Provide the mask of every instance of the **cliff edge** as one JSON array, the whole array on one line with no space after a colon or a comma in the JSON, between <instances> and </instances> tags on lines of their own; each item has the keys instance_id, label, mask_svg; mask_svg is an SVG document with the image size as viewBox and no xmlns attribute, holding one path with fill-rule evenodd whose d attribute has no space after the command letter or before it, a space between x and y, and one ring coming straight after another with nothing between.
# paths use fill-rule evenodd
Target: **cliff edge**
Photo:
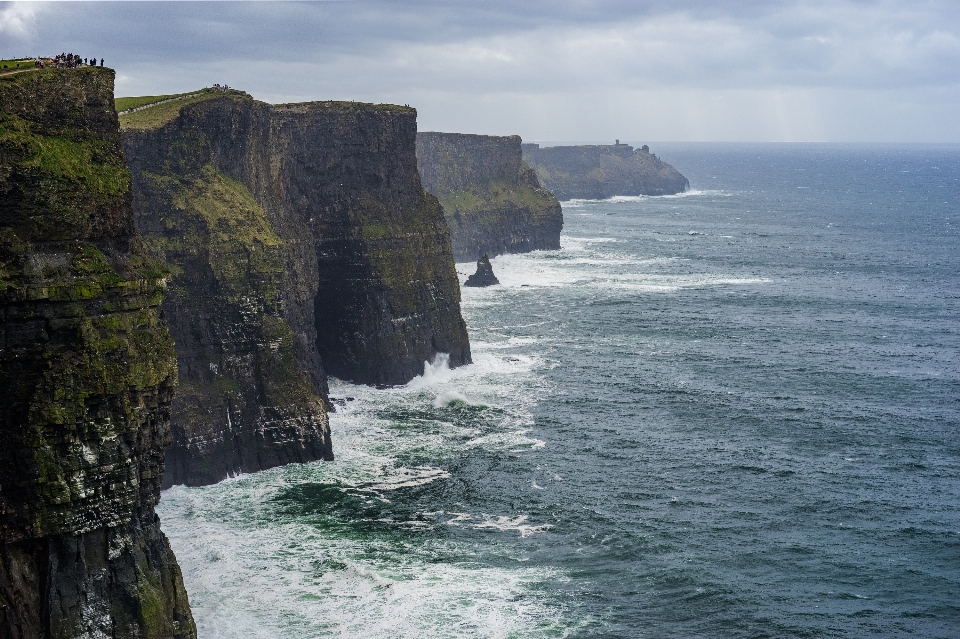
<instances>
[{"instance_id":1,"label":"cliff edge","mask_svg":"<svg viewBox=\"0 0 960 639\"><path fill-rule=\"evenodd\" d=\"M580 199L603 199L618 195L666 195L684 192L689 186L689 181L672 166L664 162L651 153L646 145L639 149L618 142L613 145L592 145L541 147L537 144L523 144L523 157L536 173L541 182L561 200Z\"/></svg>"},{"instance_id":2,"label":"cliff edge","mask_svg":"<svg viewBox=\"0 0 960 639\"><path fill-rule=\"evenodd\" d=\"M424 188L440 199L450 232L454 256L457 261L474 261L484 254L494 255L560 248L560 234L563 224L562 210L556 198L542 186L536 175L522 159L520 136L494 136L452 133L425 132L417 134L417 159Z\"/></svg>"},{"instance_id":3,"label":"cliff edge","mask_svg":"<svg viewBox=\"0 0 960 639\"><path fill-rule=\"evenodd\" d=\"M114 71L101 68L33 70L0 77L0 386L4 393L0 413L0 636L26 639L36 637L196 637L178 565L155 515L169 431L170 406L176 379L174 347L160 313L166 270L150 257L134 231L129 172L125 165L113 101Z\"/></svg>"}]
</instances>

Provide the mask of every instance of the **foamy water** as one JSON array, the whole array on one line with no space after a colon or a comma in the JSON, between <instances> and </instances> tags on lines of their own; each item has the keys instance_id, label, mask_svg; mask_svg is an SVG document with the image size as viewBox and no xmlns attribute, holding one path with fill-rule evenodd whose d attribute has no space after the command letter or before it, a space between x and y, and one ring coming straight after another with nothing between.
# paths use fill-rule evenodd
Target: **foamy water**
<instances>
[{"instance_id":1,"label":"foamy water","mask_svg":"<svg viewBox=\"0 0 960 639\"><path fill-rule=\"evenodd\" d=\"M683 151L673 163L703 189L672 197L566 202L562 249L492 259L501 286L461 291L475 364L452 370L442 353L424 364L424 373L403 387L380 390L331 380L331 395L343 402L331 419L337 461L284 467L202 488L165 490L158 512L181 564L201 637L534 637L957 637L960 615L955 596L960 588L960 337L955 279L960 269L960 196L956 189L960 150L715 147ZM457 264L462 282L476 265Z\"/></svg>"},{"instance_id":2,"label":"foamy water","mask_svg":"<svg viewBox=\"0 0 960 639\"><path fill-rule=\"evenodd\" d=\"M187 489L179 486L165 491L160 509L166 531L179 557L201 637L294 636L406 637L515 636L552 636L557 610L533 592L546 581L567 579L560 571L534 566L503 568L483 566L470 544L443 536L443 529L454 528L524 538L550 529L535 513L520 515L438 509L392 509L393 500L408 498L410 491L450 482L454 475L442 465L475 449L515 454L538 449L545 443L528 435L532 419L534 358L485 352L475 344L475 365L451 371L445 353L425 363L424 372L404 387L382 390L331 380L331 397L352 399L331 416L332 435L336 443L337 462L289 466L233 479L211 487ZM323 513L329 499L349 513ZM437 557L450 557L452 562L437 562Z\"/></svg>"}]
</instances>

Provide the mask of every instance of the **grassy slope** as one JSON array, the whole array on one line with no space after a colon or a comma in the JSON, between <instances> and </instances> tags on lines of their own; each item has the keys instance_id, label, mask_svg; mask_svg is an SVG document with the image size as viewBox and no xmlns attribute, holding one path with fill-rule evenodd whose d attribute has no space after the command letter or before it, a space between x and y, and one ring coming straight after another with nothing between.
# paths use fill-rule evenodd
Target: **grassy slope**
<instances>
[{"instance_id":1,"label":"grassy slope","mask_svg":"<svg viewBox=\"0 0 960 639\"><path fill-rule=\"evenodd\" d=\"M225 94L218 91L202 91L192 96L166 102L132 113L124 114L119 116L121 129L127 129L146 130L155 129L171 121L178 116L182 107L189 104L193 104L217 97L221 97ZM177 96L172 96L146 96L135 98L120 98L115 101L118 111L122 110L119 105L124 104L124 110L172 98ZM132 103L137 100L146 101L139 104Z\"/></svg>"},{"instance_id":2,"label":"grassy slope","mask_svg":"<svg viewBox=\"0 0 960 639\"><path fill-rule=\"evenodd\" d=\"M13 71L20 69L31 69L36 68L35 65L34 59L8 59L0 60L0 73Z\"/></svg>"},{"instance_id":3,"label":"grassy slope","mask_svg":"<svg viewBox=\"0 0 960 639\"><path fill-rule=\"evenodd\" d=\"M115 98L115 107L118 112L173 98L183 94L172 94L168 95L149 96L125 97Z\"/></svg>"}]
</instances>

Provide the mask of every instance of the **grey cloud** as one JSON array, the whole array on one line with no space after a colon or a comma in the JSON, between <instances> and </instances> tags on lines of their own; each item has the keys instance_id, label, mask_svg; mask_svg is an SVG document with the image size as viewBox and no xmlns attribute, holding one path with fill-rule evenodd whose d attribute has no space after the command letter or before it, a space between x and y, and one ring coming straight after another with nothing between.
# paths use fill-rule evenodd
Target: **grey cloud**
<instances>
[{"instance_id":1,"label":"grey cloud","mask_svg":"<svg viewBox=\"0 0 960 639\"><path fill-rule=\"evenodd\" d=\"M950 100L960 86L960 3L846 0L830 2L748 0L720 2L702 0L481 2L420 0L289 3L167 3L133 2L26 4L0 4L0 55L69 51L103 56L119 72L118 91L137 94L184 90L223 81L271 101L333 98L408 102L421 108L422 117L462 127L507 128L527 111L542 130L551 122L563 139L575 139L581 112L608 113L609 122L628 122L642 110L649 121L674 122L662 130L680 131L675 121L638 106L637 95L657 96L666 108L685 113L688 120L709 123L708 103L717 114L729 111L729 122L714 122L714 131L727 137L733 121L748 138L750 122L766 121L793 136L783 117L805 118L806 136L833 135L830 122L849 121L857 103L883 99L893 111L940 113L938 105L919 105L915 99ZM888 127L894 114L864 103L875 116L874 127ZM786 95L807 106L780 104ZM913 93L911 100L897 97L897 91ZM943 131L956 129L949 123L940 123ZM758 113L744 120L739 113Z\"/></svg>"},{"instance_id":2,"label":"grey cloud","mask_svg":"<svg viewBox=\"0 0 960 639\"><path fill-rule=\"evenodd\" d=\"M104 50L115 64L150 64L160 58L170 64L227 62L240 65L268 61L282 65L307 61L319 64L357 64L368 74L377 67L397 70L397 58L419 59L420 68L383 78L391 81L449 82L458 78L485 83L488 76L522 84L522 89L562 81L590 86L592 77L621 83L652 82L681 86L721 85L726 86L910 86L956 82L960 59L960 6L956 3L876 3L864 2L716 3L687 0L675 2L470 2L154 3L150 2L56 3L36 10L35 37L21 39L25 48ZM444 65L432 64L433 55L493 46L515 54L511 66L478 60L454 74L431 78L421 72L444 71ZM579 55L563 43L582 39L593 68L577 71ZM627 39L623 47L612 46L620 37Z\"/></svg>"}]
</instances>

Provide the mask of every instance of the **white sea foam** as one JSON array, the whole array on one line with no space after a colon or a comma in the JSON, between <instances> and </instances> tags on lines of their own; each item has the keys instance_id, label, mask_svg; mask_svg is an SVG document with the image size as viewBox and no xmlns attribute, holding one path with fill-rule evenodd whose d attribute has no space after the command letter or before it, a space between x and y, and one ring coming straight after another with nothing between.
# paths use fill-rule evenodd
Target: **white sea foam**
<instances>
[{"instance_id":1,"label":"white sea foam","mask_svg":"<svg viewBox=\"0 0 960 639\"><path fill-rule=\"evenodd\" d=\"M450 478L451 474L445 470L427 466L413 468L400 468L394 470L391 477L386 481L372 485L372 488L379 490L392 491L400 488L422 486L433 482L437 480Z\"/></svg>"},{"instance_id":2,"label":"white sea foam","mask_svg":"<svg viewBox=\"0 0 960 639\"><path fill-rule=\"evenodd\" d=\"M449 381L452 373L449 365L450 357L448 353L437 353L432 362L428 361L424 361L424 372L421 376L417 376L407 384L407 388L416 389Z\"/></svg>"},{"instance_id":3,"label":"white sea foam","mask_svg":"<svg viewBox=\"0 0 960 639\"><path fill-rule=\"evenodd\" d=\"M476 403L472 402L464 395L460 392L455 390L446 390L437 395L433 403L434 408L441 408L459 404L462 405L477 405Z\"/></svg>"},{"instance_id":4,"label":"white sea foam","mask_svg":"<svg viewBox=\"0 0 960 639\"><path fill-rule=\"evenodd\" d=\"M563 250L559 251L499 256L491 261L502 286L477 289L463 288L463 305L469 309L479 309L502 304L504 295L529 289L531 293L541 288L572 287L659 293L670 293L686 289L722 286L740 286L766 283L770 279L761 277L744 278L722 273L680 273L663 268L679 262L679 258L671 256L640 256L603 249L593 249L591 245L613 242L614 238L597 237L579 238L565 236ZM697 235L705 235L698 231L690 231Z\"/></svg>"},{"instance_id":5,"label":"white sea foam","mask_svg":"<svg viewBox=\"0 0 960 639\"><path fill-rule=\"evenodd\" d=\"M545 446L545 442L539 439L528 437L529 429L521 429L514 431L495 433L485 435L471 439L465 443L466 447L473 448L496 449L504 449L514 451L522 449L536 450Z\"/></svg>"},{"instance_id":6,"label":"white sea foam","mask_svg":"<svg viewBox=\"0 0 960 639\"><path fill-rule=\"evenodd\" d=\"M674 199L691 197L708 196L730 197L736 194L732 192L723 190L708 190L691 189L681 193L664 195L656 195L614 196L604 199L573 199L560 202L563 209L572 208L579 208L590 205L610 203L618 203L641 202L652 200Z\"/></svg>"},{"instance_id":7,"label":"white sea foam","mask_svg":"<svg viewBox=\"0 0 960 639\"><path fill-rule=\"evenodd\" d=\"M414 639L464 636L532 636L530 630L555 614L529 594L529 588L552 576L549 570L534 568L495 569L418 560L414 553L384 549L370 554L364 541L323 534L306 524L224 521L217 514L234 509L233 496L211 487L203 490L174 488L163 494L164 527L176 550L201 639L231 639L285 636L345 636L363 638L395 637ZM544 529L523 520L500 520L491 517L489 528L529 535ZM425 542L433 545L431 552L455 553L446 542ZM486 521L477 521L476 527L487 527Z\"/></svg>"},{"instance_id":8,"label":"white sea foam","mask_svg":"<svg viewBox=\"0 0 960 639\"><path fill-rule=\"evenodd\" d=\"M509 532L514 531L520 533L520 537L526 537L549 530L553 526L549 524L534 525L527 523L529 517L525 514L516 517L483 515L483 521L475 521L473 516L463 513L457 513L457 516L447 522L447 525L466 526L476 530L492 530L500 532Z\"/></svg>"}]
</instances>

